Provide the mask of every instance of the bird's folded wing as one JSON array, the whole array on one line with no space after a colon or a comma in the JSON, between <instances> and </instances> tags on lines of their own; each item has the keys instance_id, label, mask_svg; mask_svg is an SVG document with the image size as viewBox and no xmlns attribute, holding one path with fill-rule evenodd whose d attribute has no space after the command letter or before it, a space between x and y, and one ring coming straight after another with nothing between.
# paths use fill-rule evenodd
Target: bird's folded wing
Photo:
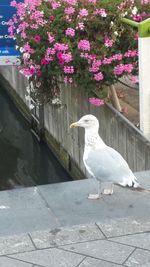
<instances>
[{"instance_id":1,"label":"bird's folded wing","mask_svg":"<svg viewBox=\"0 0 150 267\"><path fill-rule=\"evenodd\" d=\"M121 155L115 150L110 147L107 146L102 149L90 150L85 160L86 164L93 174L94 177L102 181L112 181L115 183L120 183L124 177L130 175L130 169L128 165Z\"/></svg>"}]
</instances>

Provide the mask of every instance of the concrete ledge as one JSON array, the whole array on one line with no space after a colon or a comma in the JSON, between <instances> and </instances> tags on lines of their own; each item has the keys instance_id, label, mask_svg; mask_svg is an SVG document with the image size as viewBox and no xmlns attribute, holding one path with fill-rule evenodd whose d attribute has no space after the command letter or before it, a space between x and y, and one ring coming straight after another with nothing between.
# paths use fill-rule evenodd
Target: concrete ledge
<instances>
[{"instance_id":1,"label":"concrete ledge","mask_svg":"<svg viewBox=\"0 0 150 267\"><path fill-rule=\"evenodd\" d=\"M149 209L150 193L144 192L133 191L129 189L116 186L112 196L104 196L98 200L88 200L87 198L88 194L97 192L97 182L92 179L85 179L76 181L54 184L40 186L28 188L17 189L10 191L0 191L0 208L1 212L0 223L0 236L3 236L13 234L20 234L30 232L37 230L54 229L58 227L66 227L81 224L89 224L97 223L107 237L111 237L120 235L146 231L150 231L150 214ZM144 188L150 188L150 171L138 173L136 175Z\"/></svg>"},{"instance_id":2,"label":"concrete ledge","mask_svg":"<svg viewBox=\"0 0 150 267\"><path fill-rule=\"evenodd\" d=\"M143 193L117 187L113 196L106 196L99 200L92 201L87 199L87 194L97 188L96 184L93 179L83 180L63 183L59 184L47 185L23 189L18 189L10 191L0 192L1 213L0 222L1 227L0 232L1 237L0 240L0 267L36 267L40 266L45 267L60 267L64 266L75 267L115 267L119 266L136 267L150 267L150 214L149 209L150 193L143 192ZM135 174L145 188L150 188L150 171Z\"/></svg>"}]
</instances>

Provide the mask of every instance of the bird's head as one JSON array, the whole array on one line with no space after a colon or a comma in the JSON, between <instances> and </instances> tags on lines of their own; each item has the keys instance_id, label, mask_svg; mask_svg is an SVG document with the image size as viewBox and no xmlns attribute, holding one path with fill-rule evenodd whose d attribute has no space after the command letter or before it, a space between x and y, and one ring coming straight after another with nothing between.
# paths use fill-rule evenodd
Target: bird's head
<instances>
[{"instance_id":1,"label":"bird's head","mask_svg":"<svg viewBox=\"0 0 150 267\"><path fill-rule=\"evenodd\" d=\"M78 127L82 127L86 129L93 129L98 130L99 126L99 122L97 118L93 115L90 114L86 115L80 118L80 120L71 124L70 127L71 128Z\"/></svg>"}]
</instances>

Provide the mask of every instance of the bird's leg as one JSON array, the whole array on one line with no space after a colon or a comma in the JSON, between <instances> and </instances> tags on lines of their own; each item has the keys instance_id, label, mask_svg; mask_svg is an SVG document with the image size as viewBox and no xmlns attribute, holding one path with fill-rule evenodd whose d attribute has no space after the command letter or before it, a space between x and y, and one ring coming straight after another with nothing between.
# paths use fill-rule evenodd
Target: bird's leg
<instances>
[{"instance_id":1,"label":"bird's leg","mask_svg":"<svg viewBox=\"0 0 150 267\"><path fill-rule=\"evenodd\" d=\"M112 182L110 189L105 189L103 190L103 194L108 195L112 195L113 193L113 188L114 186Z\"/></svg>"},{"instance_id":2,"label":"bird's leg","mask_svg":"<svg viewBox=\"0 0 150 267\"><path fill-rule=\"evenodd\" d=\"M98 193L96 194L89 194L88 199L95 200L100 198L101 196L101 184L102 183L98 182Z\"/></svg>"}]
</instances>

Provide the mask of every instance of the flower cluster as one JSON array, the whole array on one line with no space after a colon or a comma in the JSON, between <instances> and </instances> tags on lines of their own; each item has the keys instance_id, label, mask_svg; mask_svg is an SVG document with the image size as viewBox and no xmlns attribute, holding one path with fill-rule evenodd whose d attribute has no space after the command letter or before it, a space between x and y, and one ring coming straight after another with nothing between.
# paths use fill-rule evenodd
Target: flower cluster
<instances>
[{"instance_id":1,"label":"flower cluster","mask_svg":"<svg viewBox=\"0 0 150 267\"><path fill-rule=\"evenodd\" d=\"M21 53L21 62L20 71L33 82L37 93L47 92L48 99L56 98L59 90L59 82L72 83L83 87L90 92L96 87L101 90L103 85L115 83L118 78L124 75L130 75L136 77L138 73L137 33L132 27L128 27L121 21L121 17L127 16L132 20L140 21L150 17L150 0L111 0L107 1L103 0L100 1L96 0L22 0L22 2L14 0L10 4L16 9L16 13L9 22L9 33L11 37L15 37L17 41L17 48ZM91 98L90 103L95 103L99 105L96 99Z\"/></svg>"},{"instance_id":2,"label":"flower cluster","mask_svg":"<svg viewBox=\"0 0 150 267\"><path fill-rule=\"evenodd\" d=\"M89 98L89 103L91 103L91 104L96 106L100 106L104 104L104 101L102 99L96 98L92 97L94 98Z\"/></svg>"}]
</instances>

